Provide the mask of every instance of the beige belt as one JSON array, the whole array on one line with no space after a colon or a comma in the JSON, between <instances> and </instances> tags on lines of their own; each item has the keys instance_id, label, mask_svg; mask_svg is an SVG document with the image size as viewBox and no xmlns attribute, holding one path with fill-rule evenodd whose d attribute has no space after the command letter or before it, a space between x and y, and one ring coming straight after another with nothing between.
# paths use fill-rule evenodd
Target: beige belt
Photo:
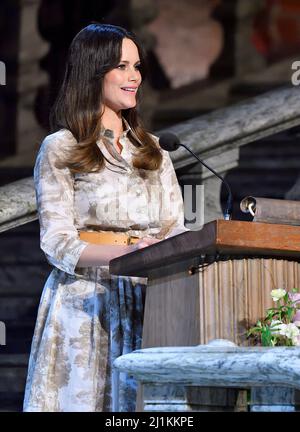
<instances>
[{"instance_id":1,"label":"beige belt","mask_svg":"<svg viewBox=\"0 0 300 432\"><path fill-rule=\"evenodd\" d=\"M84 231L79 231L79 236L81 240L94 244L113 245L129 245L134 244L141 239L135 236L131 236L127 234L123 233L108 232Z\"/></svg>"}]
</instances>

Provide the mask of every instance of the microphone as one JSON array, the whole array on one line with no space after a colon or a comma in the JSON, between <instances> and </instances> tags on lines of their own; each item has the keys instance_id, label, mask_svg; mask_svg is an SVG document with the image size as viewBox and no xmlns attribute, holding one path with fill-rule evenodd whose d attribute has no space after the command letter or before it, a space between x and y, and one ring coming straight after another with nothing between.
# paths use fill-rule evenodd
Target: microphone
<instances>
[{"instance_id":1,"label":"microphone","mask_svg":"<svg viewBox=\"0 0 300 432\"><path fill-rule=\"evenodd\" d=\"M203 161L190 149L185 145L181 143L178 137L174 134L168 132L161 135L159 139L159 144L162 149L171 152L177 150L181 146L187 150L203 165L216 176L221 180L226 187L228 192L228 197L224 214L224 220L230 220L232 215L232 211L233 203L232 193L229 185L226 180L210 167Z\"/></svg>"}]
</instances>

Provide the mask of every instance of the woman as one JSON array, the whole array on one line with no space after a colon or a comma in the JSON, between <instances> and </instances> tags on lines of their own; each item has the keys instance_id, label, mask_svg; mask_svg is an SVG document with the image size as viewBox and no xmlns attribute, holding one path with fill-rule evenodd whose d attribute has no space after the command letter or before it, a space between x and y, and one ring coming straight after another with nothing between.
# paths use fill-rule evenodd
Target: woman
<instances>
[{"instance_id":1,"label":"woman","mask_svg":"<svg viewBox=\"0 0 300 432\"><path fill-rule=\"evenodd\" d=\"M120 27L93 23L80 31L71 44L63 83L51 116L54 133L46 137L41 146L34 169L34 176L41 234L41 247L50 263L54 268L47 280L42 295L32 345L24 403L24 411L110 411L112 407L112 364L115 358L140 347L143 309L142 294L147 279L109 275L108 266L111 259L150 245L160 240L184 230L182 197L172 163L167 152L160 150L156 138L146 132L140 124L136 110L137 96L144 74L144 57L141 48L134 35ZM120 384L120 410L133 411L135 406L135 384L130 377L122 377Z\"/></svg>"}]
</instances>

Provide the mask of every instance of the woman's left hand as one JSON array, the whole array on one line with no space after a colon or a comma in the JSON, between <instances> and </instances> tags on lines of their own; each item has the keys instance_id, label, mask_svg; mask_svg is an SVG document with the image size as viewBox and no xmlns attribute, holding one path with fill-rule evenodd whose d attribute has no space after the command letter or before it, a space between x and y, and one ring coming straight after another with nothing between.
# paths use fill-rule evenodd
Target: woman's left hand
<instances>
[{"instance_id":1,"label":"woman's left hand","mask_svg":"<svg viewBox=\"0 0 300 432\"><path fill-rule=\"evenodd\" d=\"M132 251L138 250L149 246L154 244L160 241L162 241L161 240L148 236L144 236L146 237L141 238L138 242L133 245L132 246Z\"/></svg>"}]
</instances>

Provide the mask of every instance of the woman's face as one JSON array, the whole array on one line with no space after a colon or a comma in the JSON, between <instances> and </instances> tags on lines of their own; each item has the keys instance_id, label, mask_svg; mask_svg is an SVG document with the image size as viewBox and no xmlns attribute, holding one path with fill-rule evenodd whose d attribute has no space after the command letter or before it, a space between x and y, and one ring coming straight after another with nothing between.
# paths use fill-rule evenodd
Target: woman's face
<instances>
[{"instance_id":1,"label":"woman's face","mask_svg":"<svg viewBox=\"0 0 300 432\"><path fill-rule=\"evenodd\" d=\"M142 80L140 70L140 60L137 47L133 41L125 37L122 42L122 48L121 59L118 66L106 74L104 78L103 89L103 94L104 108L108 108L116 112L126 109L136 107L136 97L139 85L140 85Z\"/></svg>"}]
</instances>

